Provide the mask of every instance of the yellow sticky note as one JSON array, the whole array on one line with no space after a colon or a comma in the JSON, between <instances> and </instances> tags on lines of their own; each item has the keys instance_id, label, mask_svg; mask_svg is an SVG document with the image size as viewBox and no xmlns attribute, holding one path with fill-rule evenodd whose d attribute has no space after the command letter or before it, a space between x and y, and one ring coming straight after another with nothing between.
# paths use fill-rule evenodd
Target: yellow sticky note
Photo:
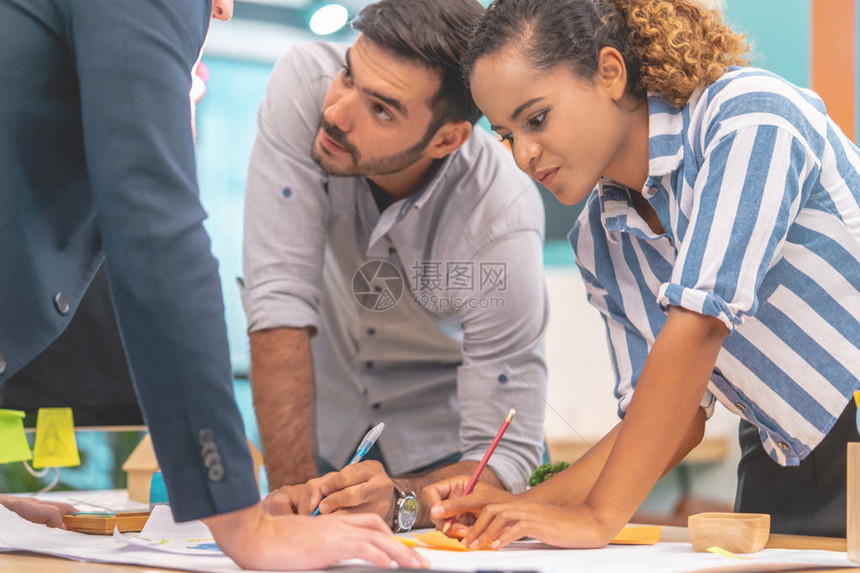
<instances>
[{"instance_id":1,"label":"yellow sticky note","mask_svg":"<svg viewBox=\"0 0 860 573\"><path fill-rule=\"evenodd\" d=\"M38 411L33 463L33 468L56 467L66 467L80 465L80 459L74 434L74 427L72 411L70 408L42 408Z\"/></svg>"},{"instance_id":2,"label":"yellow sticky note","mask_svg":"<svg viewBox=\"0 0 860 573\"><path fill-rule=\"evenodd\" d=\"M707 551L721 556L736 559L750 559L752 557L740 556L721 548L717 546L714 546L707 548Z\"/></svg>"},{"instance_id":3,"label":"yellow sticky note","mask_svg":"<svg viewBox=\"0 0 860 573\"><path fill-rule=\"evenodd\" d=\"M413 536L423 543L434 549L439 549L453 551L472 551L461 544L459 540L449 537L440 531L439 530L424 534L413 533Z\"/></svg>"},{"instance_id":4,"label":"yellow sticky note","mask_svg":"<svg viewBox=\"0 0 860 573\"><path fill-rule=\"evenodd\" d=\"M614 544L643 545L653 545L660 541L661 530L659 526L627 526L609 543Z\"/></svg>"},{"instance_id":5,"label":"yellow sticky note","mask_svg":"<svg viewBox=\"0 0 860 573\"><path fill-rule=\"evenodd\" d=\"M397 541L403 544L408 547L413 547L413 548L418 546L418 542L414 539L394 535L393 538Z\"/></svg>"},{"instance_id":6,"label":"yellow sticky note","mask_svg":"<svg viewBox=\"0 0 860 573\"><path fill-rule=\"evenodd\" d=\"M32 455L25 434L23 424L23 420L26 412L15 410L0 409L0 463L8 463L31 459Z\"/></svg>"}]
</instances>

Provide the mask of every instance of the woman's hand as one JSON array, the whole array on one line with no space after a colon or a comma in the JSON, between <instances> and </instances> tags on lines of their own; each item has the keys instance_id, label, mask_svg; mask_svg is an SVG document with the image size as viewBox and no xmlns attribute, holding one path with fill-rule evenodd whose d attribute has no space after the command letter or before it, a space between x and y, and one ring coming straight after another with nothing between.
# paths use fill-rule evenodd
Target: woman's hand
<instances>
[{"instance_id":1,"label":"woman's hand","mask_svg":"<svg viewBox=\"0 0 860 573\"><path fill-rule=\"evenodd\" d=\"M485 506L492 503L507 503L515 500L516 496L506 491L478 481L472 492L466 496L462 495L471 477L467 476L456 476L427 486L421 493L422 500L431 509L430 516L433 523L438 529L442 529L449 518L455 518L451 528L446 533L452 537L462 538L468 532L468 526L473 524Z\"/></svg>"},{"instance_id":2,"label":"woman's hand","mask_svg":"<svg viewBox=\"0 0 860 573\"><path fill-rule=\"evenodd\" d=\"M512 503L487 505L474 524L462 540L464 546L474 549L489 547L496 549L504 547L513 541L526 537L531 537L549 545L566 548L598 548L607 545L624 525L606 524L599 519L594 509L587 505L568 507L544 504L516 502Z\"/></svg>"}]
</instances>

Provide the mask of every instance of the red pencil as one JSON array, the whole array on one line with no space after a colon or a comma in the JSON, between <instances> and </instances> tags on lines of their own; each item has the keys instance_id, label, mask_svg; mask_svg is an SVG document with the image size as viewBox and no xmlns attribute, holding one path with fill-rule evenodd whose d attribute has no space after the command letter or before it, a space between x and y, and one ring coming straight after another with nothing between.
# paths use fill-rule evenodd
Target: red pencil
<instances>
[{"instance_id":1,"label":"red pencil","mask_svg":"<svg viewBox=\"0 0 860 573\"><path fill-rule=\"evenodd\" d=\"M463 493L464 496L470 494L474 488L481 474L505 432L515 415L515 409L511 408L491 444L474 472ZM449 518L442 528L442 532L446 533L453 523L454 518Z\"/></svg>"}]
</instances>

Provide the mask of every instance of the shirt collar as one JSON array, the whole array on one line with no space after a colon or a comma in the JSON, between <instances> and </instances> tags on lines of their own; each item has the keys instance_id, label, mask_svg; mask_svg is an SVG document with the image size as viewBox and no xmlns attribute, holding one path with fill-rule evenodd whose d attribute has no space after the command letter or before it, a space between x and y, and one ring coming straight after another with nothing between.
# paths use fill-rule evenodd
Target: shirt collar
<instances>
[{"instance_id":1,"label":"shirt collar","mask_svg":"<svg viewBox=\"0 0 860 573\"><path fill-rule=\"evenodd\" d=\"M432 197L445 179L448 171L450 170L453 156L461 151L459 148L444 158L433 163L430 169L435 171L430 178L425 181L417 191L405 199L400 206L396 222L401 222L412 209L420 210Z\"/></svg>"},{"instance_id":2,"label":"shirt collar","mask_svg":"<svg viewBox=\"0 0 860 573\"><path fill-rule=\"evenodd\" d=\"M684 148L685 118L689 118L689 109L698 98L698 91L684 108L673 107L663 96L649 93L647 99L649 115L649 181L660 178L677 170L680 166L683 159Z\"/></svg>"},{"instance_id":3,"label":"shirt collar","mask_svg":"<svg viewBox=\"0 0 860 573\"><path fill-rule=\"evenodd\" d=\"M649 164L648 177L642 192L644 197L649 200L655 195L663 179L681 168L684 156L684 139L691 109L695 107L701 95L701 90L694 93L685 108L678 108L671 105L664 97L657 94L649 94L647 100L649 115ZM609 231L624 232L632 232L649 238L653 234L641 218L635 211L629 195L631 191L621 184L604 177L598 182L597 191L603 226Z\"/></svg>"}]
</instances>

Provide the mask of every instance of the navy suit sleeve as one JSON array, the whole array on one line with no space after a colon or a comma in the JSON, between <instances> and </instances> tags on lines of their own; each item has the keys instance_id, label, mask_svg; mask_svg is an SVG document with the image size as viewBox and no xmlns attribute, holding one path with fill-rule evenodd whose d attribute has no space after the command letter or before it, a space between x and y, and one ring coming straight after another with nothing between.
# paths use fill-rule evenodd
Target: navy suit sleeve
<instances>
[{"instance_id":1,"label":"navy suit sleeve","mask_svg":"<svg viewBox=\"0 0 860 573\"><path fill-rule=\"evenodd\" d=\"M217 266L203 222L205 214L199 200L190 119L190 70L197 57L208 26L210 3L203 0L137 0L129 3L112 0L68 1L67 30L80 85L81 108L86 159L117 314L137 393L152 437L176 519L185 520L231 511L256 503L259 495L238 409L234 401L221 290Z\"/></svg>"}]
</instances>

